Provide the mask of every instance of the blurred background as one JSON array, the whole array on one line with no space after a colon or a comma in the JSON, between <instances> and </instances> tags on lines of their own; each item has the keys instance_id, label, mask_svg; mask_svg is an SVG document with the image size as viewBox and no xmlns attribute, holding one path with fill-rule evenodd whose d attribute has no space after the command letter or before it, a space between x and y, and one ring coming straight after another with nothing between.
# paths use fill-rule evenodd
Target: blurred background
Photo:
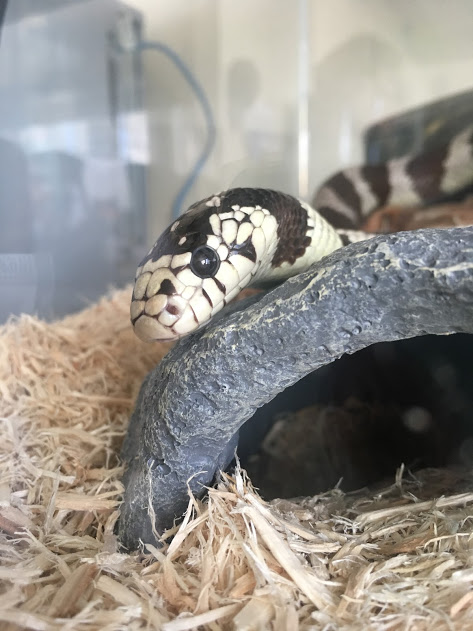
<instances>
[{"instance_id":1,"label":"blurred background","mask_svg":"<svg viewBox=\"0 0 473 631\"><path fill-rule=\"evenodd\" d=\"M190 203L233 185L271 186L310 200L319 183L339 168L368 160L374 162L421 148L433 134L451 135L473 113L473 13L470 0L279 0L40 0L0 0L0 121L0 322L13 313L35 313L51 319L80 309L113 287L132 282L137 264L165 226Z\"/></svg>"}]
</instances>

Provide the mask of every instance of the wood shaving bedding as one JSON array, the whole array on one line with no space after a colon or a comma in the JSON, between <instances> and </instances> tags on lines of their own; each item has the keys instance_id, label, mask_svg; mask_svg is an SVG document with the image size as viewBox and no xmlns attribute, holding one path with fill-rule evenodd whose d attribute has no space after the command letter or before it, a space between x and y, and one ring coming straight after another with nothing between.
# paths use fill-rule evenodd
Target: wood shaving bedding
<instances>
[{"instance_id":1,"label":"wood shaving bedding","mask_svg":"<svg viewBox=\"0 0 473 631\"><path fill-rule=\"evenodd\" d=\"M183 523L164 535L162 547L147 545L141 553L128 554L120 548L114 534L122 492L119 449L141 380L170 347L143 344L133 335L128 319L130 289L118 291L80 313L50 324L26 315L0 328L0 629L69 630L161 629L168 631L195 629L354 630L465 630L473 628L473 475L468 472L426 470L414 478L401 470L391 487L347 494L337 490L314 497L263 502L240 467L233 474L224 476L205 502L191 498Z\"/></svg>"}]
</instances>

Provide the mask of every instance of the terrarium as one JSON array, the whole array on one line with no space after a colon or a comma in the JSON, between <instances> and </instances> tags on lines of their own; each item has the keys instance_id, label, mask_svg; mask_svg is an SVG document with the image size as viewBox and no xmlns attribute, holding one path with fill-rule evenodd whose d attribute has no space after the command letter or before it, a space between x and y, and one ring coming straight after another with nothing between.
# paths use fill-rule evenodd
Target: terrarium
<instances>
[{"instance_id":1,"label":"terrarium","mask_svg":"<svg viewBox=\"0 0 473 631\"><path fill-rule=\"evenodd\" d=\"M1 621L24 628L246 629L431 627L467 629L472 625L470 553L473 445L471 377L473 274L473 52L471 3L298 0L222 1L0 0L0 304L2 453L0 468L0 536L3 554ZM232 264L237 284L220 274Z\"/></svg>"}]
</instances>

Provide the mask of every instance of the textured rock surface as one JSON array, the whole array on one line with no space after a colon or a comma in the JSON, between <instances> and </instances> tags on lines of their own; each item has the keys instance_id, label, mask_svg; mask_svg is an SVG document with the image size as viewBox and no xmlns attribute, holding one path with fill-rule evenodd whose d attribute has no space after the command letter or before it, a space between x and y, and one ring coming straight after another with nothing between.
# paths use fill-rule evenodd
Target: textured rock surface
<instances>
[{"instance_id":1,"label":"textured rock surface","mask_svg":"<svg viewBox=\"0 0 473 631\"><path fill-rule=\"evenodd\" d=\"M124 481L126 488L118 535L125 546L135 548L142 541L154 541L148 507L153 506L157 532L164 530L186 509L188 485L195 494L202 494L204 485L211 484L217 470L227 465L233 456L239 428L258 408L310 372L333 361L345 353L352 353L371 344L423 335L473 331L473 228L429 230L376 237L370 241L351 245L334 253L310 269L246 306L240 303L204 329L181 341L150 374L143 384L123 450L128 466Z\"/></svg>"}]
</instances>

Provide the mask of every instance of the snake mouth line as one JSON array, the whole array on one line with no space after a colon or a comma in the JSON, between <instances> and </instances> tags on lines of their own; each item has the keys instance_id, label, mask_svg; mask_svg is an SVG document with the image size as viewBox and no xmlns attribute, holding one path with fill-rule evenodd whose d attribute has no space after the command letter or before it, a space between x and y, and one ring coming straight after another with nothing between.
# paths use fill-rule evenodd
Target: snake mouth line
<instances>
[{"instance_id":1,"label":"snake mouth line","mask_svg":"<svg viewBox=\"0 0 473 631\"><path fill-rule=\"evenodd\" d=\"M200 289L201 295L199 299L205 299L211 310L205 318L199 318L196 306L192 304L192 298L188 300L180 307L166 302L163 307L158 313L152 314L146 311L146 303L159 295L168 300L174 297L183 299L178 293L167 296L159 293L149 297L147 301L139 301L144 303L139 314L131 318L135 333L143 341L147 342L151 341L166 342L177 340L196 331L207 324L213 317L217 313L237 296L250 282L258 268L252 270L242 279L238 285L225 295L225 291L221 291L222 295L218 301L214 301L202 287L196 289L196 294ZM167 325L160 321L164 313L169 313L175 320ZM179 325L178 329L174 328Z\"/></svg>"}]
</instances>

